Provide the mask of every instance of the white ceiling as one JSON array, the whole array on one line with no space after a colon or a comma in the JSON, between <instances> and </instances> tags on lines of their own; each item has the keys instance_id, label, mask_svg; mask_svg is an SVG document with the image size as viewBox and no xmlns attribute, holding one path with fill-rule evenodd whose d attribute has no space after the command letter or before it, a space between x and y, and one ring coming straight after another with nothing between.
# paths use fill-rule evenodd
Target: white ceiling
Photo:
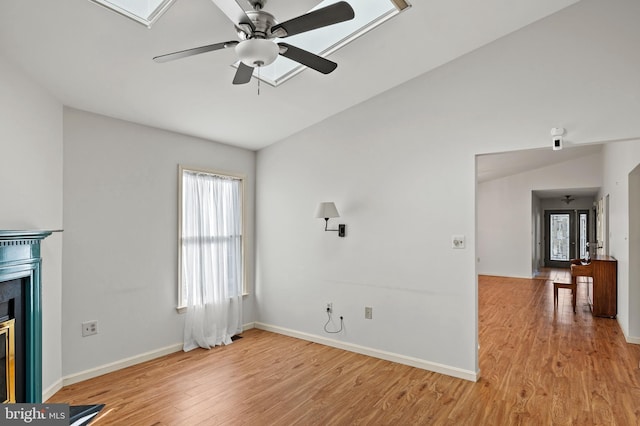
<instances>
[{"instance_id":1,"label":"white ceiling","mask_svg":"<svg viewBox=\"0 0 640 426\"><path fill-rule=\"evenodd\" d=\"M237 38L233 26L211 0L179 0L149 29L86 0L5 0L0 3L0 54L19 66L67 106L250 149L259 149L302 130L320 121L572 4L579 0L412 0L413 7L328 57L339 64L336 71L326 76L308 69L276 89L263 83L258 97L255 79L245 86L232 86L235 53L231 48L162 64L153 63L152 56ZM281 22L304 13L319 0L269 0L265 8Z\"/></svg>"}]
</instances>

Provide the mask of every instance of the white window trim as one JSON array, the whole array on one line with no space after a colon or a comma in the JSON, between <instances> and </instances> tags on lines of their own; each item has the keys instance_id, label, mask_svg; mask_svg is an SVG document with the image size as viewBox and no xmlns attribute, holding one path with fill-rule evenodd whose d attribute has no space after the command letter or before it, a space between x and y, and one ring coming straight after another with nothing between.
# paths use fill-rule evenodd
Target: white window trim
<instances>
[{"instance_id":1,"label":"white window trim","mask_svg":"<svg viewBox=\"0 0 640 426\"><path fill-rule=\"evenodd\" d=\"M174 2L175 0L163 0L154 11L147 16L141 16L133 12L117 2L106 0L89 0L99 5L139 23L144 25L149 28L165 13Z\"/></svg>"},{"instance_id":2,"label":"white window trim","mask_svg":"<svg viewBox=\"0 0 640 426\"><path fill-rule=\"evenodd\" d=\"M242 266L242 292L243 296L248 296L247 285L247 269L245 251L247 245L246 220L246 194L245 187L246 175L225 171L180 165L179 163L178 168L178 227L177 250L178 262L177 309L178 313L185 313L187 309L182 298L182 246L183 184L182 179L184 171L188 171L208 174L237 179L242 183L240 185L242 193L242 242L241 246Z\"/></svg>"}]
</instances>

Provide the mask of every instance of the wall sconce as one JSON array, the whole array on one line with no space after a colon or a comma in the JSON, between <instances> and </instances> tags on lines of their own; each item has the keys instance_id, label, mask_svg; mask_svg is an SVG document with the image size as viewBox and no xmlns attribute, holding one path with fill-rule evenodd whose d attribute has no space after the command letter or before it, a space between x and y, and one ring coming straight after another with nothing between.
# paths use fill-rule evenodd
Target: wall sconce
<instances>
[{"instance_id":1,"label":"wall sconce","mask_svg":"<svg viewBox=\"0 0 640 426\"><path fill-rule=\"evenodd\" d=\"M337 231L339 237L345 237L346 228L346 224L339 224L337 229L328 229L328 222L329 218L341 217L340 216L334 203L332 202L323 202L319 204L318 209L316 215L317 218L325 218L325 231Z\"/></svg>"}]
</instances>

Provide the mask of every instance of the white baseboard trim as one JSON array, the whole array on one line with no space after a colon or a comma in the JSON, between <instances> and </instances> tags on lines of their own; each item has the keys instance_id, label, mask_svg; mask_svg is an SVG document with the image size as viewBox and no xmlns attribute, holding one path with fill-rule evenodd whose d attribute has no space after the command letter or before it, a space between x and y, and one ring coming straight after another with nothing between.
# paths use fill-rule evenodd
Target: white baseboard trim
<instances>
[{"instance_id":1,"label":"white baseboard trim","mask_svg":"<svg viewBox=\"0 0 640 426\"><path fill-rule=\"evenodd\" d=\"M479 372L475 372L407 356L358 345L324 337L258 322L243 324L243 331L255 328L309 341L340 349L410 366L475 382L479 379ZM183 347L183 343L176 344L107 364L70 375L64 377L43 391L43 401L47 400L63 387L96 377L180 351ZM640 343L640 338L635 338L633 342L628 339L630 343Z\"/></svg>"},{"instance_id":2,"label":"white baseboard trim","mask_svg":"<svg viewBox=\"0 0 640 426\"><path fill-rule=\"evenodd\" d=\"M67 376L62 379L63 386L67 386L76 383L96 377L112 372L147 361L180 351L183 347L183 342L134 356L87 370Z\"/></svg>"},{"instance_id":3,"label":"white baseboard trim","mask_svg":"<svg viewBox=\"0 0 640 426\"><path fill-rule=\"evenodd\" d=\"M634 344L640 344L640 337L629 336L625 336L626 338L627 343Z\"/></svg>"},{"instance_id":4,"label":"white baseboard trim","mask_svg":"<svg viewBox=\"0 0 640 426\"><path fill-rule=\"evenodd\" d=\"M70 375L62 378L59 382L52 386L43 393L43 402L63 387L99 376L105 374L119 370L127 367L151 360L183 350L183 342L141 354L101 366ZM247 330L255 327L255 323L251 323L243 324L243 330ZM44 398L44 394L48 395L46 399Z\"/></svg>"},{"instance_id":5,"label":"white baseboard trim","mask_svg":"<svg viewBox=\"0 0 640 426\"><path fill-rule=\"evenodd\" d=\"M619 326L623 333L623 335L627 343L632 344L640 344L640 337L632 336L627 335L626 330L622 322L620 317L618 316L616 319L617 323L618 321Z\"/></svg>"},{"instance_id":6,"label":"white baseboard trim","mask_svg":"<svg viewBox=\"0 0 640 426\"><path fill-rule=\"evenodd\" d=\"M46 401L51 397L63 387L63 381L64 380L60 379L59 380L50 386L42 392L42 402Z\"/></svg>"},{"instance_id":7,"label":"white baseboard trim","mask_svg":"<svg viewBox=\"0 0 640 426\"><path fill-rule=\"evenodd\" d=\"M320 336L262 323L256 321L255 328L325 345L348 351L357 353L426 370L475 382L479 379L479 372L475 372L407 356L380 350L362 346Z\"/></svg>"}]
</instances>

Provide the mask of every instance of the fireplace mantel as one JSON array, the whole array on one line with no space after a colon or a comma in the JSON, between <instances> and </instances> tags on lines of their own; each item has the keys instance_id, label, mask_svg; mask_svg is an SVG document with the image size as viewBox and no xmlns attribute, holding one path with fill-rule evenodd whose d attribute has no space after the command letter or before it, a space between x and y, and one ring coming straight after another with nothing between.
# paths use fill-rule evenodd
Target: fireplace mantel
<instances>
[{"instance_id":1,"label":"fireplace mantel","mask_svg":"<svg viewBox=\"0 0 640 426\"><path fill-rule=\"evenodd\" d=\"M25 366L24 401L17 402L41 403L42 398L42 314L41 291L41 270L40 241L52 234L53 230L0 230L0 282L18 279L24 280L24 317L25 321L24 334Z\"/></svg>"},{"instance_id":2,"label":"fireplace mantel","mask_svg":"<svg viewBox=\"0 0 640 426\"><path fill-rule=\"evenodd\" d=\"M0 245L6 245L11 243L11 241L20 242L29 244L29 242L42 240L54 232L61 232L61 230L4 230L0 229Z\"/></svg>"}]
</instances>

